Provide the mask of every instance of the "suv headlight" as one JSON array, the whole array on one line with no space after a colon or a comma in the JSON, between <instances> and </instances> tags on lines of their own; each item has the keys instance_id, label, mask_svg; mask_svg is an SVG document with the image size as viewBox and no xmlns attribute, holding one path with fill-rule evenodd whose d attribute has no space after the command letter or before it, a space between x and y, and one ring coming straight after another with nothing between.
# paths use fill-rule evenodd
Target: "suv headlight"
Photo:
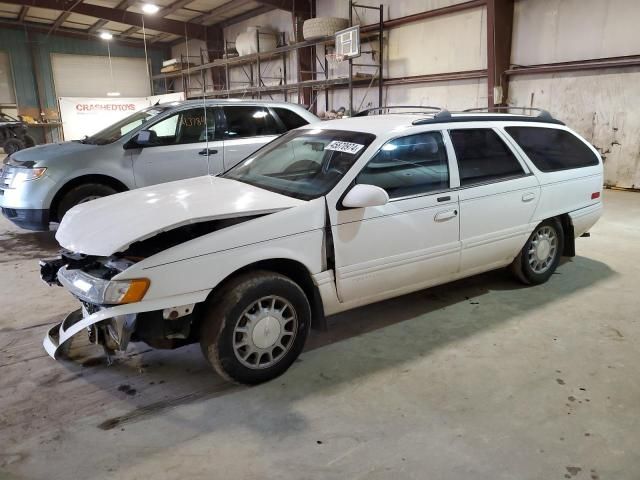
<instances>
[{"instance_id":1,"label":"suv headlight","mask_svg":"<svg viewBox=\"0 0 640 480\"><path fill-rule=\"evenodd\" d=\"M7 165L4 167L6 171L3 178L11 180L8 186L10 188L16 188L25 182L39 179L43 176L47 169L46 167L31 168L17 167Z\"/></svg>"},{"instance_id":2,"label":"suv headlight","mask_svg":"<svg viewBox=\"0 0 640 480\"><path fill-rule=\"evenodd\" d=\"M106 280L94 277L78 269L67 269L67 267L62 267L58 272L58 279L62 285L79 298L93 304L107 305L131 303L141 301L150 285L150 280L145 278L129 280Z\"/></svg>"}]
</instances>

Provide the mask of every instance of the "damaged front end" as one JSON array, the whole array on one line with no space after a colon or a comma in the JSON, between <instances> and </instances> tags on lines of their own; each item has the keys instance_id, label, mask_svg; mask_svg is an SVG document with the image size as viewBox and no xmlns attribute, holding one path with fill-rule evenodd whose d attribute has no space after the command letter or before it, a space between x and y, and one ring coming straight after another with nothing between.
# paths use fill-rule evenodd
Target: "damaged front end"
<instances>
[{"instance_id":1,"label":"damaged front end","mask_svg":"<svg viewBox=\"0 0 640 480\"><path fill-rule=\"evenodd\" d=\"M63 251L60 257L40 261L41 277L48 285L61 285L81 302L81 308L71 313L59 324L50 329L43 342L44 348L51 357L58 358L67 348L71 337L86 329L90 342L102 346L109 357L117 351L125 351L130 341L143 341L156 348L175 348L192 342L195 302L155 310L157 304L141 302L150 284L149 279L118 280L114 278L135 263L137 259L118 257L95 257Z\"/></svg>"}]
</instances>

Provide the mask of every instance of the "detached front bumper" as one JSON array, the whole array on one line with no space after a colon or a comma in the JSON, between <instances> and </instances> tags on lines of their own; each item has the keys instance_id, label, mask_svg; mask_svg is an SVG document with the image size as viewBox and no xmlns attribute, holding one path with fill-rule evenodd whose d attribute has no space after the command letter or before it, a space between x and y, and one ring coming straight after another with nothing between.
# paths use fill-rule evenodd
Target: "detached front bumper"
<instances>
[{"instance_id":1,"label":"detached front bumper","mask_svg":"<svg viewBox=\"0 0 640 480\"><path fill-rule=\"evenodd\" d=\"M56 325L49 329L43 341L43 346L47 353L54 359L58 359L68 345L67 342L75 335L99 322L110 320L110 327L109 331L112 337L112 341L117 345L119 350L126 350L130 335L134 328L137 315L135 311L131 311L131 306L125 305L120 307L106 308L89 315L85 309L79 309L69 314L61 323Z\"/></svg>"}]
</instances>

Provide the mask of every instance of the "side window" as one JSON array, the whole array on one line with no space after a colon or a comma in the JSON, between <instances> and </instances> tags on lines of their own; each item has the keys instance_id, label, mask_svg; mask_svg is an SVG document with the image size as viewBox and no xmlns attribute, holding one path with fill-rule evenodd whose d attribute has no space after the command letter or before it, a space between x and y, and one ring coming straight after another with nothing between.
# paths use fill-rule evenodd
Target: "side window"
<instances>
[{"instance_id":1,"label":"side window","mask_svg":"<svg viewBox=\"0 0 640 480\"><path fill-rule=\"evenodd\" d=\"M583 142L570 132L558 129L538 127L506 127L505 129L539 170L546 172L599 165L599 161L596 155Z\"/></svg>"},{"instance_id":2,"label":"side window","mask_svg":"<svg viewBox=\"0 0 640 480\"><path fill-rule=\"evenodd\" d=\"M149 130L154 131L157 136L158 144L164 146L197 143L205 142L205 141L214 139L214 110L209 107L206 111L206 116L204 108L196 108L178 112L160 121L149 128Z\"/></svg>"},{"instance_id":3,"label":"side window","mask_svg":"<svg viewBox=\"0 0 640 480\"><path fill-rule=\"evenodd\" d=\"M461 186L484 182L499 180L524 174L523 168L515 157L496 132L491 129L462 129L458 130L451 130L450 134L457 159L460 176L460 182Z\"/></svg>"},{"instance_id":4,"label":"side window","mask_svg":"<svg viewBox=\"0 0 640 480\"><path fill-rule=\"evenodd\" d=\"M273 135L279 134L276 122L267 108L259 106L227 106L223 107L226 118L227 126L225 136L230 139L243 138L256 136Z\"/></svg>"},{"instance_id":5,"label":"side window","mask_svg":"<svg viewBox=\"0 0 640 480\"><path fill-rule=\"evenodd\" d=\"M309 122L297 114L290 110L285 108L274 107L273 110L277 115L284 125L287 131L303 126L308 124Z\"/></svg>"},{"instance_id":6,"label":"side window","mask_svg":"<svg viewBox=\"0 0 640 480\"><path fill-rule=\"evenodd\" d=\"M426 132L419 134L399 138L386 143L361 171L356 180L357 183L376 185L386 190L390 198L395 198L447 189L449 185L449 172L446 152L441 132Z\"/></svg>"}]
</instances>

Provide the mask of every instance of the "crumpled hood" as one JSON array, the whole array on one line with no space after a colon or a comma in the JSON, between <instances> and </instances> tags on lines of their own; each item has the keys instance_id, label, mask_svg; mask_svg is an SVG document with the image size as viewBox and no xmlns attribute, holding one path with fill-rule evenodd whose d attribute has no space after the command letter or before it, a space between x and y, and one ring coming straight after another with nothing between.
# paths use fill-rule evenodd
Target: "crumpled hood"
<instances>
[{"instance_id":1,"label":"crumpled hood","mask_svg":"<svg viewBox=\"0 0 640 480\"><path fill-rule=\"evenodd\" d=\"M89 255L108 256L125 249L133 243L181 226L206 221L271 213L304 204L305 201L282 195L233 180L206 176L162 184L113 195L76 206L67 212L56 234L56 239L64 249Z\"/></svg>"},{"instance_id":2,"label":"crumpled hood","mask_svg":"<svg viewBox=\"0 0 640 480\"><path fill-rule=\"evenodd\" d=\"M80 152L84 152L88 154L93 150L101 146L89 144L85 144L78 142L62 142L53 144L40 145L19 151L11 155L10 159L13 164L27 167L48 166L59 159L69 157L75 158L80 160L86 158L82 155L76 155Z\"/></svg>"}]
</instances>

